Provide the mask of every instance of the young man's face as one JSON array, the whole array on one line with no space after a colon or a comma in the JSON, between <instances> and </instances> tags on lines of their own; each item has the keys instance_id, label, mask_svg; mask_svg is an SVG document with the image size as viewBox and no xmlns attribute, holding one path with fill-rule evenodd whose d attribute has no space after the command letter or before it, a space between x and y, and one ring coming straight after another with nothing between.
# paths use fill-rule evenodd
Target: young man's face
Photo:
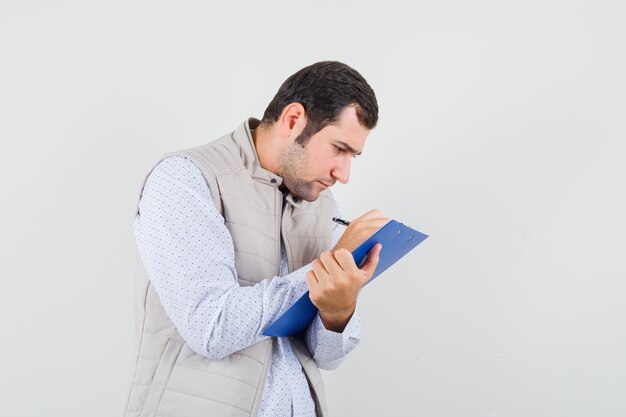
<instances>
[{"instance_id":1,"label":"young man's face","mask_svg":"<svg viewBox=\"0 0 626 417\"><path fill-rule=\"evenodd\" d=\"M294 140L286 150L279 156L281 168L281 175L285 185L293 194L307 201L315 201L319 196L320 192L333 185L337 181L344 183L349 182L351 159L362 152L369 130L360 124L353 107L346 107L342 112L337 122L325 127L312 136L306 143L304 148Z\"/></svg>"}]
</instances>

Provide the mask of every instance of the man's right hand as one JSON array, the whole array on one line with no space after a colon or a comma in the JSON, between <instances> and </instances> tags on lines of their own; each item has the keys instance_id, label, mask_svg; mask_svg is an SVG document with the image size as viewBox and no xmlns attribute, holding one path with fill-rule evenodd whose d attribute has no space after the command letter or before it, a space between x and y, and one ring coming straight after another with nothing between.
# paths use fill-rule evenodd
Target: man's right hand
<instances>
[{"instance_id":1,"label":"man's right hand","mask_svg":"<svg viewBox=\"0 0 626 417\"><path fill-rule=\"evenodd\" d=\"M343 248L351 252L353 251L375 233L390 221L390 219L382 216L379 210L374 209L351 221L341 237L333 249L333 251Z\"/></svg>"}]
</instances>

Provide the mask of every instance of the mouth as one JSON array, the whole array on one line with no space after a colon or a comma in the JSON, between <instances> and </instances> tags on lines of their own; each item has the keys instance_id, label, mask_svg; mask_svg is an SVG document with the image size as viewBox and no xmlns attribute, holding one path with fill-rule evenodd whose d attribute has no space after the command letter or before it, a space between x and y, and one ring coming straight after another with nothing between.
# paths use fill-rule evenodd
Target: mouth
<instances>
[{"instance_id":1,"label":"mouth","mask_svg":"<svg viewBox=\"0 0 626 417\"><path fill-rule=\"evenodd\" d=\"M329 184L319 181L318 181L321 185L322 183L323 189L325 189L331 187L332 187L333 184Z\"/></svg>"}]
</instances>

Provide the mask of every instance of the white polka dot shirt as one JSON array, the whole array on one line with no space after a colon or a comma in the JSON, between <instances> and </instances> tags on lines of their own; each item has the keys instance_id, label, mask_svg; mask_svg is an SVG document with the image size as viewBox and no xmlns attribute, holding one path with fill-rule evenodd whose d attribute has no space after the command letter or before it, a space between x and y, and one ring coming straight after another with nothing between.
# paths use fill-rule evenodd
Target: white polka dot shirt
<instances>
[{"instance_id":1,"label":"white polka dot shirt","mask_svg":"<svg viewBox=\"0 0 626 417\"><path fill-rule=\"evenodd\" d=\"M305 276L310 264L289 274L284 249L281 244L280 275L249 287L240 287L237 281L232 238L224 224L224 219L217 210L201 171L194 163L182 156L172 156L161 161L150 174L143 191L134 225L134 231L140 254L147 273L168 315L189 346L200 355L212 359L220 359L267 338L261 332L308 290ZM260 405L258 417L315 417L315 407L305 375L288 338L277 338ZM361 330L360 320L355 312L343 333L336 333L325 329L318 315L307 330L305 340L318 366L323 369L335 369L358 344ZM343 231L342 226L336 226L333 235L333 246Z\"/></svg>"}]
</instances>

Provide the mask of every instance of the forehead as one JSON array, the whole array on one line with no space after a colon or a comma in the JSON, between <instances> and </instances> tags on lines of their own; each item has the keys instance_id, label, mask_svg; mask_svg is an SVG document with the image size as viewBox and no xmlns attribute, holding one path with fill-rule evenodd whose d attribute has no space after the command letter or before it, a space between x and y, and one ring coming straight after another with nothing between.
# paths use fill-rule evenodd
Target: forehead
<instances>
[{"instance_id":1,"label":"forehead","mask_svg":"<svg viewBox=\"0 0 626 417\"><path fill-rule=\"evenodd\" d=\"M364 145L370 130L362 125L359 121L354 107L350 106L343 109L337 121L323 128L319 133L324 133L327 139L333 141L340 141L348 145L354 149L360 152Z\"/></svg>"}]
</instances>

